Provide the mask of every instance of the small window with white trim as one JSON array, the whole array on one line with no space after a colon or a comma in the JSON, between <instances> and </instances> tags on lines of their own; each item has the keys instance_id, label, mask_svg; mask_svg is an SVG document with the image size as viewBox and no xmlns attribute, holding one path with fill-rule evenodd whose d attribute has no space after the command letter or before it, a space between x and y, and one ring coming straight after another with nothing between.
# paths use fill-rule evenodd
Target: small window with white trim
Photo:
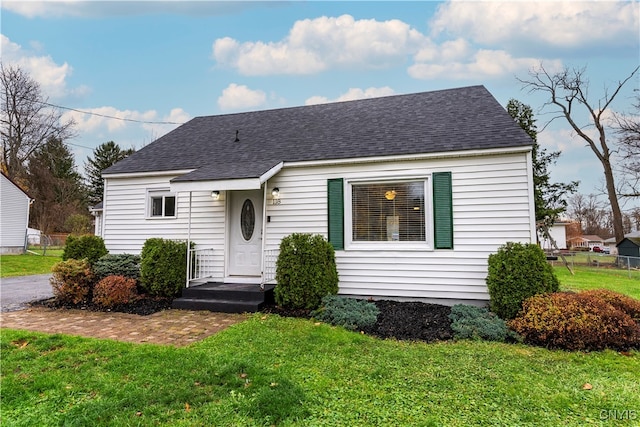
<instances>
[{"instance_id":1,"label":"small window with white trim","mask_svg":"<svg viewBox=\"0 0 640 427\"><path fill-rule=\"evenodd\" d=\"M148 216L152 218L159 218L168 217L175 218L176 214L176 198L174 194L167 192L149 192Z\"/></svg>"}]
</instances>

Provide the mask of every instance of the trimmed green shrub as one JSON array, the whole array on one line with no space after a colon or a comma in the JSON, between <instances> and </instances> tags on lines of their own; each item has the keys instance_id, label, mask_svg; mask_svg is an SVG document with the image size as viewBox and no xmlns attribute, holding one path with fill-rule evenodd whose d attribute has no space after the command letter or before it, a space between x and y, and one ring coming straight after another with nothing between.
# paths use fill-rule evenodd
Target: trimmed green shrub
<instances>
[{"instance_id":1,"label":"trimmed green shrub","mask_svg":"<svg viewBox=\"0 0 640 427\"><path fill-rule=\"evenodd\" d=\"M322 306L317 310L312 313L313 317L320 321L345 328L354 331L360 330L364 328L372 326L376 323L378 315L380 311L374 303L363 300L342 297L335 295L329 295L322 298Z\"/></svg>"},{"instance_id":2,"label":"trimmed green shrub","mask_svg":"<svg viewBox=\"0 0 640 427\"><path fill-rule=\"evenodd\" d=\"M276 265L276 279L277 285L274 292L276 303L284 307L299 309L315 309L320 305L321 299L325 296L338 293L338 274L335 259L335 253L333 247L323 236L300 233L294 233L282 239L280 246L280 251Z\"/></svg>"},{"instance_id":3,"label":"trimmed green shrub","mask_svg":"<svg viewBox=\"0 0 640 427\"><path fill-rule=\"evenodd\" d=\"M519 316L509 322L509 327L519 333L527 343L551 348L571 350L602 350L606 348L618 350L627 350L633 348L640 349L640 325L627 313L617 308L602 297L586 292L580 293L555 293L534 296L524 301L522 311Z\"/></svg>"},{"instance_id":4,"label":"trimmed green shrub","mask_svg":"<svg viewBox=\"0 0 640 427\"><path fill-rule=\"evenodd\" d=\"M147 293L153 296L166 297L172 298L178 295L186 282L186 269L187 243L182 241L176 241L159 238L150 238L144 242L141 254L140 269L140 284L142 289Z\"/></svg>"},{"instance_id":5,"label":"trimmed green shrub","mask_svg":"<svg viewBox=\"0 0 640 427\"><path fill-rule=\"evenodd\" d=\"M85 235L79 236L69 235L66 240L65 246L62 257L63 260L76 259L87 259L92 266L100 257L102 257L108 253L104 241L101 237L93 235Z\"/></svg>"},{"instance_id":6,"label":"trimmed green shrub","mask_svg":"<svg viewBox=\"0 0 640 427\"><path fill-rule=\"evenodd\" d=\"M98 259L93 265L93 270L97 279L100 280L108 276L117 275L138 280L140 276L140 256L132 254L107 254Z\"/></svg>"},{"instance_id":7,"label":"trimmed green shrub","mask_svg":"<svg viewBox=\"0 0 640 427\"><path fill-rule=\"evenodd\" d=\"M558 291L559 283L552 267L547 263L545 255L541 248L534 244L526 244L510 242L500 247L497 253L490 255L488 261L488 274L486 281L490 297L490 309L500 317L506 320L513 319L522 308L522 302L529 297L539 294L554 292Z\"/></svg>"},{"instance_id":8,"label":"trimmed green shrub","mask_svg":"<svg viewBox=\"0 0 640 427\"><path fill-rule=\"evenodd\" d=\"M111 275L104 278L97 283L94 288L92 301L97 305L104 308L111 308L120 304L126 304L135 301L137 296L136 285L136 280L134 279L116 275Z\"/></svg>"},{"instance_id":9,"label":"trimmed green shrub","mask_svg":"<svg viewBox=\"0 0 640 427\"><path fill-rule=\"evenodd\" d=\"M451 326L454 332L455 339L467 339L495 341L501 342L510 341L519 341L519 337L513 331L509 330L505 321L487 309L470 305L460 304L452 306L449 317L452 322Z\"/></svg>"},{"instance_id":10,"label":"trimmed green shrub","mask_svg":"<svg viewBox=\"0 0 640 427\"><path fill-rule=\"evenodd\" d=\"M78 304L89 299L90 293L94 278L89 262L85 259L80 260L74 259L70 259L55 264L52 268L53 275L50 279L54 296L58 302Z\"/></svg>"}]
</instances>

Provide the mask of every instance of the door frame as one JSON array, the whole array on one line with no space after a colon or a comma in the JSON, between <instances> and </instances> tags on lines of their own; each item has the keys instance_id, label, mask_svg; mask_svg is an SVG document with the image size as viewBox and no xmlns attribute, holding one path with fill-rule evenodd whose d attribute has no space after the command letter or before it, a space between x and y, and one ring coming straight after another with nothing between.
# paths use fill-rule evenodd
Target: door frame
<instances>
[{"instance_id":1,"label":"door frame","mask_svg":"<svg viewBox=\"0 0 640 427\"><path fill-rule=\"evenodd\" d=\"M256 211L256 218L259 214L261 218L261 226L259 232L261 233L260 252L260 275L244 276L231 275L229 272L231 260L231 243L232 233L231 228L232 224L231 219L234 201L232 200L239 192L252 190L227 190L225 217L225 250L224 281L226 283L262 284L264 276L264 252L266 236L266 191L267 185L266 182L258 189L253 191L263 190L262 199L262 211Z\"/></svg>"}]
</instances>

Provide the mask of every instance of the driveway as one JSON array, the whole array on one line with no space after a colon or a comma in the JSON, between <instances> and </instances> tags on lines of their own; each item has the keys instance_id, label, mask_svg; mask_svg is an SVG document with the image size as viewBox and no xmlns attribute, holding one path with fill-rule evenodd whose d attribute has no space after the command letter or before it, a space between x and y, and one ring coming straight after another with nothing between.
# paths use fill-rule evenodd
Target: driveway
<instances>
[{"instance_id":1,"label":"driveway","mask_svg":"<svg viewBox=\"0 0 640 427\"><path fill-rule=\"evenodd\" d=\"M37 275L4 278L0 279L0 312L6 312L20 310L26 308L27 303L33 301L49 298L53 296L52 289L49 282L50 274Z\"/></svg>"}]
</instances>

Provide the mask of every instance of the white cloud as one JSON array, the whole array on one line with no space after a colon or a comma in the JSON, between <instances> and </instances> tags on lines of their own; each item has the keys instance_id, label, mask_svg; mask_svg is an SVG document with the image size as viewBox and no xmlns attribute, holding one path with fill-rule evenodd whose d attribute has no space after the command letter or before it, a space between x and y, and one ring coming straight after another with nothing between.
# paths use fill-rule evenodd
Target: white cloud
<instances>
[{"instance_id":1,"label":"white cloud","mask_svg":"<svg viewBox=\"0 0 640 427\"><path fill-rule=\"evenodd\" d=\"M234 110L240 110L258 107L265 104L267 96L263 91L250 89L245 85L238 85L233 83L223 90L222 95L218 98L217 102L220 109L225 111Z\"/></svg>"},{"instance_id":2,"label":"white cloud","mask_svg":"<svg viewBox=\"0 0 640 427\"><path fill-rule=\"evenodd\" d=\"M20 45L13 42L3 34L0 35L2 58L2 62L6 64L11 64L19 66L25 71L39 84L44 95L58 98L66 95L70 93L85 93L89 88L83 87L71 90L67 89L67 78L72 74L72 67L66 63L59 65L49 56L44 55L40 56L36 55L24 50Z\"/></svg>"},{"instance_id":3,"label":"white cloud","mask_svg":"<svg viewBox=\"0 0 640 427\"><path fill-rule=\"evenodd\" d=\"M347 92L332 100L328 98L320 96L314 96L305 100L305 105L323 104L324 103L347 101L351 100L373 98L393 95L395 92L392 88L384 86L379 88L371 87L364 90L357 88L350 88Z\"/></svg>"},{"instance_id":4,"label":"white cloud","mask_svg":"<svg viewBox=\"0 0 640 427\"><path fill-rule=\"evenodd\" d=\"M162 117L161 122L167 122L166 124L152 123L147 123L143 124L143 128L149 131L153 135L154 139L167 133L179 126L181 124L185 123L191 119L191 116L181 108L173 108L168 114Z\"/></svg>"},{"instance_id":5,"label":"white cloud","mask_svg":"<svg viewBox=\"0 0 640 427\"><path fill-rule=\"evenodd\" d=\"M519 45L523 48L536 47L541 44L564 48L593 47L594 43L611 43L618 48L621 41L627 40L627 46L637 46L640 23L640 9L637 2L600 1L544 1L540 2L522 1L504 1L458 2L454 1L442 4L431 22L432 34L436 36L445 33L463 37L487 45L514 46Z\"/></svg>"},{"instance_id":6,"label":"white cloud","mask_svg":"<svg viewBox=\"0 0 640 427\"><path fill-rule=\"evenodd\" d=\"M419 62L409 67L408 72L411 77L418 79L434 79L438 78L461 79L474 79L478 80L501 77L507 75L512 75L523 72L536 67L543 61L548 70L557 69L562 65L560 60L543 60L534 57L522 58L516 58L504 50L490 50L484 49L474 50L461 48L457 44L453 44L454 50L447 49L446 42L442 49L430 53L431 62ZM415 58L425 58L424 52L422 51Z\"/></svg>"},{"instance_id":7,"label":"white cloud","mask_svg":"<svg viewBox=\"0 0 640 427\"><path fill-rule=\"evenodd\" d=\"M222 66L237 68L241 74L250 75L291 74L308 74L320 72L330 67L385 67L404 60L407 55L415 53L426 39L421 33L400 20L377 21L372 19L366 20L355 20L351 15L343 15L339 17L324 17L296 21L285 39L275 42L246 42L242 43L228 37L217 39L213 44L213 58Z\"/></svg>"},{"instance_id":8,"label":"white cloud","mask_svg":"<svg viewBox=\"0 0 640 427\"><path fill-rule=\"evenodd\" d=\"M66 111L61 118L65 120L73 119L76 123L75 130L81 133L88 132L94 132L101 129L105 129L109 132L114 132L122 130L129 124L135 123L129 120L142 121L158 121L156 110L150 110L145 112L141 112L129 110L119 110L114 107L107 106L81 110L91 114L78 111Z\"/></svg>"}]
</instances>

